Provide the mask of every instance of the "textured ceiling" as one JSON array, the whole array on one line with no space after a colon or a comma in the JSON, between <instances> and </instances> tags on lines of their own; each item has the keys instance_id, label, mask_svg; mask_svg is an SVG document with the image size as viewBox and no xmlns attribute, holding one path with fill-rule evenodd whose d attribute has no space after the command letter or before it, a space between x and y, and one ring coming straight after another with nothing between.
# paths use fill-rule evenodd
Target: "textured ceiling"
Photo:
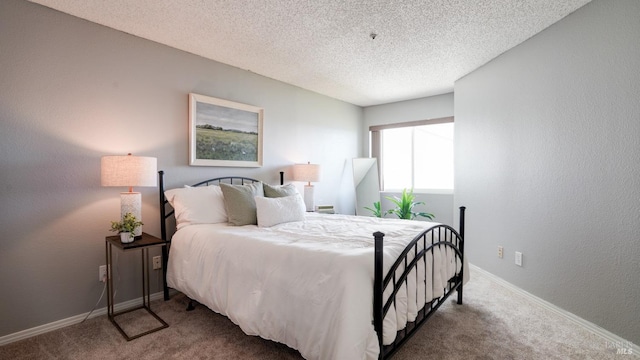
<instances>
[{"instance_id":1,"label":"textured ceiling","mask_svg":"<svg viewBox=\"0 0 640 360\"><path fill-rule=\"evenodd\" d=\"M454 81L529 38L590 1L584 0L274 0L30 0L54 9L128 33L358 105L367 106L452 92Z\"/></svg>"}]
</instances>

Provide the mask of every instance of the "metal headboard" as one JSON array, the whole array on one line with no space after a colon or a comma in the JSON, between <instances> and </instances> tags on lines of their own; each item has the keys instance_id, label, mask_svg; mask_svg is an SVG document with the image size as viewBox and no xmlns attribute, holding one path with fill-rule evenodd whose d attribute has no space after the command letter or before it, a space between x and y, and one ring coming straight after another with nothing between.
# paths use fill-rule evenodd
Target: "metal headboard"
<instances>
[{"instance_id":1,"label":"metal headboard","mask_svg":"<svg viewBox=\"0 0 640 360\"><path fill-rule=\"evenodd\" d=\"M161 221L161 238L168 243L167 230L167 220L176 212L172 207L167 212L167 206L170 206L165 196L164 179L164 170L158 171L159 179L159 198ZM199 182L190 186L193 187L224 183L234 184L238 184L242 185L246 183L252 183L261 181L252 178L236 176L228 176L224 177L213 178ZM284 172L280 171L280 185L283 185L284 181Z\"/></svg>"},{"instance_id":2,"label":"metal headboard","mask_svg":"<svg viewBox=\"0 0 640 360\"><path fill-rule=\"evenodd\" d=\"M165 196L164 179L164 171L158 171L159 177L159 197L161 221L161 238L165 241L169 241L167 235L167 220L174 215L175 211L171 206ZM234 184L238 184L242 185L246 183L252 183L261 181L252 178L232 176L228 176L226 177L219 177L206 180L190 185L191 187L206 186L223 183Z\"/></svg>"}]
</instances>

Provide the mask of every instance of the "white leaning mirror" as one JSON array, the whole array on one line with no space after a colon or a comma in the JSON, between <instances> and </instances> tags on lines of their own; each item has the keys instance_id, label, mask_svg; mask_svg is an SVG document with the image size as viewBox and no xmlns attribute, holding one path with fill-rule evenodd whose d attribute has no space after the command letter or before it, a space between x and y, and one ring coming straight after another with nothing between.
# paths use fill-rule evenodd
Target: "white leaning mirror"
<instances>
[{"instance_id":1,"label":"white leaning mirror","mask_svg":"<svg viewBox=\"0 0 640 360\"><path fill-rule=\"evenodd\" d=\"M373 216L373 213L364 207L374 208L374 203L380 201L380 190L378 174L377 160L374 158L354 158L352 163L353 165L353 173L356 198L356 215L363 216Z\"/></svg>"}]
</instances>

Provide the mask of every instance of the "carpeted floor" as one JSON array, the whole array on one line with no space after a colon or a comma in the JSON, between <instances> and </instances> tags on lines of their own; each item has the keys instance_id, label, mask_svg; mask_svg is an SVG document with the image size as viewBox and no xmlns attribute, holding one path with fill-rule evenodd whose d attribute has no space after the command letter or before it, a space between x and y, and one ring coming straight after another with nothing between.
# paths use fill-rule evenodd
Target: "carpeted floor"
<instances>
[{"instance_id":1,"label":"carpeted floor","mask_svg":"<svg viewBox=\"0 0 640 360\"><path fill-rule=\"evenodd\" d=\"M465 305L459 306L450 299L392 359L396 360L419 359L618 359L637 358L633 356L616 355L616 349L608 348L606 340L481 275L472 273L472 279L465 288ZM193 312L186 312L187 298L177 294L169 302L155 301L151 307L171 326L127 343L105 316L97 317L82 323L0 347L0 359L175 359L302 359L298 352L281 344L246 335L226 318L200 305ZM142 311L131 313L133 320L127 327L155 326L155 320Z\"/></svg>"}]
</instances>

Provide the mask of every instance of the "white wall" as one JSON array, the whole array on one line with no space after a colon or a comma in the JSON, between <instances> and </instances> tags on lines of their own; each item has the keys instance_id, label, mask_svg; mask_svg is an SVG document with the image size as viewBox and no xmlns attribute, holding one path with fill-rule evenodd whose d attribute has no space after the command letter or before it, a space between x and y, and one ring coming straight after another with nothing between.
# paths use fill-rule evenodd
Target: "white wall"
<instances>
[{"instance_id":1,"label":"white wall","mask_svg":"<svg viewBox=\"0 0 640 360\"><path fill-rule=\"evenodd\" d=\"M455 204L468 206L466 249L471 262L521 288L635 343L640 343L640 280L640 161L640 48L637 43L640 38L640 2L633 0L595 0L539 34L456 82L455 87L456 154L455 181ZM524 252L523 268L514 265L514 251ZM497 245L504 245L505 259L497 259Z\"/></svg>"},{"instance_id":2,"label":"white wall","mask_svg":"<svg viewBox=\"0 0 640 360\"><path fill-rule=\"evenodd\" d=\"M362 134L363 144L362 153L365 157L369 156L369 127L371 126L447 117L454 116L453 92L441 95L387 104L372 106L364 108L364 124L362 128ZM435 215L435 221L454 226L453 194L422 194L416 193L416 201L425 201L425 205L417 210L430 212ZM400 196L399 193L383 192L381 196L381 201L384 212L394 206L386 197L391 196Z\"/></svg>"},{"instance_id":3,"label":"white wall","mask_svg":"<svg viewBox=\"0 0 640 360\"><path fill-rule=\"evenodd\" d=\"M88 312L98 299L103 285L97 281L97 267L104 263L104 237L108 235L109 221L119 217L119 188L101 188L100 183L100 157L109 154L132 154L157 157L159 169L165 170L168 188L206 178L234 174L254 177L277 184L279 172L295 162L311 161L322 165L322 179L316 186L316 201L335 205L339 211L354 211L354 201L351 175L347 161L358 156L361 148L362 108L349 104L72 17L26 1L5 0L0 2L0 196L2 239L0 243L0 336ZM258 168L188 167L188 95L189 91L262 107L265 111L264 126L264 167ZM140 297L139 254L125 254L119 258L118 302ZM157 188L138 188L143 194L143 216L145 231L159 236ZM156 271L151 292L159 290Z\"/></svg>"}]
</instances>

